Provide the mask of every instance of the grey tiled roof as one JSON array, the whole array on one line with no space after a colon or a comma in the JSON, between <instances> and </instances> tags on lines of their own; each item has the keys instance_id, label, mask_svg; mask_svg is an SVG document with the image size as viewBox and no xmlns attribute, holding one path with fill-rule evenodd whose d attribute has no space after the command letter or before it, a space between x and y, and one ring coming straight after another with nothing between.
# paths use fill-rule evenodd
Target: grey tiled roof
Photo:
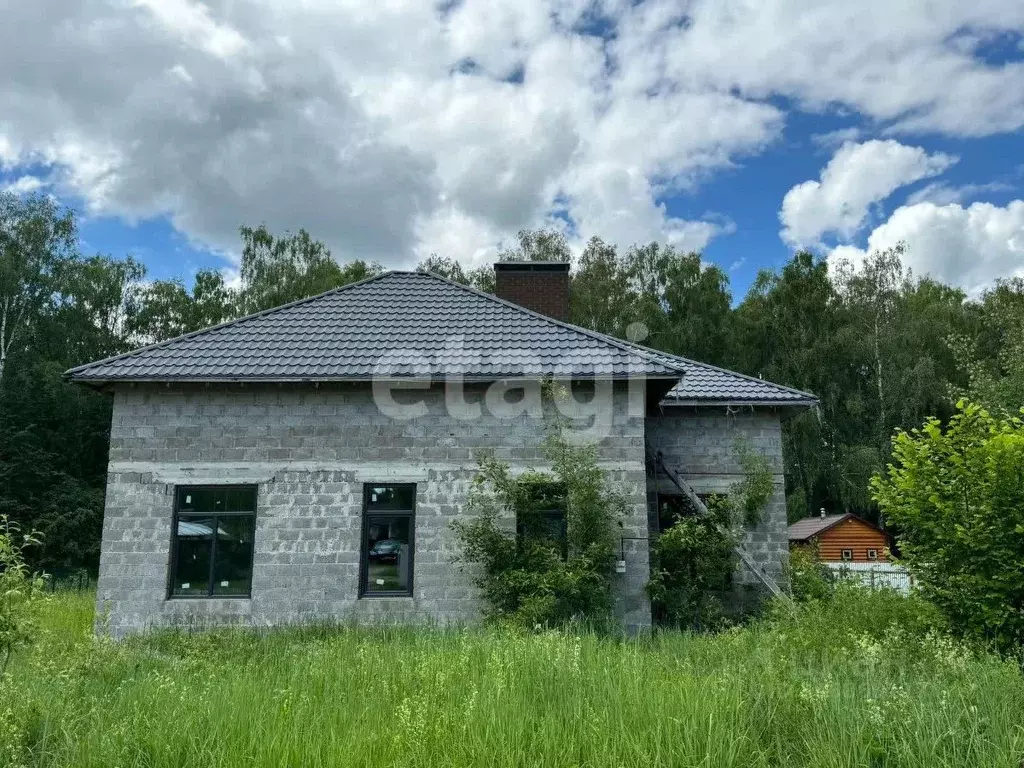
<instances>
[{"instance_id":1,"label":"grey tiled roof","mask_svg":"<svg viewBox=\"0 0 1024 768\"><path fill-rule=\"evenodd\" d=\"M733 403L807 405L817 401L812 395L556 321L497 298L425 272L390 272L329 292L68 371L70 379L86 382L127 381L358 380L380 375L440 378L452 374L481 379L526 376L581 377L596 376L620 378L633 374L674 379L683 376L663 400L665 404Z\"/></svg>"},{"instance_id":2,"label":"grey tiled roof","mask_svg":"<svg viewBox=\"0 0 1024 768\"><path fill-rule=\"evenodd\" d=\"M348 380L371 379L374 375L436 378L454 374L469 378L498 378L524 376L581 377L625 377L631 374L677 379L681 374L678 364L622 341L547 318L496 298L425 272L390 272L339 289L68 371L69 378L85 382L125 381Z\"/></svg>"},{"instance_id":3,"label":"grey tiled roof","mask_svg":"<svg viewBox=\"0 0 1024 768\"><path fill-rule=\"evenodd\" d=\"M667 395L664 402L678 404L713 401L736 404L747 403L769 403L781 405L812 405L819 402L814 395L770 382L736 373L707 364L674 356L669 359L683 366L684 376Z\"/></svg>"},{"instance_id":4,"label":"grey tiled roof","mask_svg":"<svg viewBox=\"0 0 1024 768\"><path fill-rule=\"evenodd\" d=\"M815 404L819 401L813 394L728 370L709 364L633 344L634 348L651 354L666 365L678 366L685 374L663 399L662 404L680 405L718 403L725 404L761 404L807 406Z\"/></svg>"}]
</instances>

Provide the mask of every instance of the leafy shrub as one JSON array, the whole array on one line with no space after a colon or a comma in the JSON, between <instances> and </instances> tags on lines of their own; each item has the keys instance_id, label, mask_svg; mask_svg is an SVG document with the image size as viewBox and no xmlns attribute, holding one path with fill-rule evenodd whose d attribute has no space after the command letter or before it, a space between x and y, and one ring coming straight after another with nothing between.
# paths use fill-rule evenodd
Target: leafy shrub
<instances>
[{"instance_id":1,"label":"leafy shrub","mask_svg":"<svg viewBox=\"0 0 1024 768\"><path fill-rule=\"evenodd\" d=\"M19 525L4 515L0 515L0 678L5 672L14 649L32 643L36 629L34 607L44 595L44 582L41 574L31 572L25 560L25 549L40 544L37 535L33 533L23 534Z\"/></svg>"},{"instance_id":2,"label":"leafy shrub","mask_svg":"<svg viewBox=\"0 0 1024 768\"><path fill-rule=\"evenodd\" d=\"M468 505L474 516L470 521L452 523L462 547L458 562L480 565L479 575L474 580L485 601L488 618L508 622L527 627L553 626L579 620L600 624L609 614L612 606L611 587L616 556L614 524L628 506L626 498L611 486L597 463L595 446L573 446L566 440L559 425L554 423L544 445L544 453L552 465L551 473L532 471L513 478L508 465L488 455L480 459ZM544 523L543 513L554 505L566 509L566 535L563 543ZM518 531L509 530L510 517L518 523Z\"/></svg>"},{"instance_id":3,"label":"leafy shrub","mask_svg":"<svg viewBox=\"0 0 1024 768\"><path fill-rule=\"evenodd\" d=\"M864 637L880 640L897 630L909 637L922 638L931 634L942 634L948 630L948 624L938 608L917 593L905 595L891 589L870 590L856 584L837 582L828 598L795 604L774 603L767 622L774 629L783 631L792 643L800 648L821 651L852 646Z\"/></svg>"},{"instance_id":4,"label":"leafy shrub","mask_svg":"<svg viewBox=\"0 0 1024 768\"><path fill-rule=\"evenodd\" d=\"M736 538L732 530L732 508L723 497L717 496L708 501L709 516L682 517L670 528L659 536L653 547L652 576L646 588L659 623L671 626L699 629L718 629L724 622L723 609L719 595L729 585L731 576L737 567Z\"/></svg>"},{"instance_id":5,"label":"leafy shrub","mask_svg":"<svg viewBox=\"0 0 1024 768\"><path fill-rule=\"evenodd\" d=\"M734 505L737 519L741 519L745 526L754 527L762 523L764 510L774 492L774 485L770 462L766 457L752 449L746 441L738 439L734 449L744 477L734 485L725 501Z\"/></svg>"},{"instance_id":6,"label":"leafy shrub","mask_svg":"<svg viewBox=\"0 0 1024 768\"><path fill-rule=\"evenodd\" d=\"M820 561L816 547L797 547L790 550L789 557L788 574L792 595L797 601L822 600L831 597L835 586L835 577L831 570Z\"/></svg>"},{"instance_id":7,"label":"leafy shrub","mask_svg":"<svg viewBox=\"0 0 1024 768\"><path fill-rule=\"evenodd\" d=\"M898 433L894 443L892 461L884 475L876 475L871 482L873 494L887 520L898 529L901 554L916 576L922 594L944 612L954 629L1010 649L1024 643L1024 422L1019 418L996 418L983 408L962 401L957 404L958 411L944 432L937 419L929 419L921 429Z\"/></svg>"},{"instance_id":8,"label":"leafy shrub","mask_svg":"<svg viewBox=\"0 0 1024 768\"><path fill-rule=\"evenodd\" d=\"M752 449L746 441L738 440L733 448L744 473L743 478L732 486L728 494L712 496L706 504L709 514L677 518L672 527L660 534L652 547L652 576L646 587L656 619L664 625L701 630L717 630L727 623L720 595L731 586L731 577L738 567L736 548L742 536L744 526L756 527L762 520L763 511L774 491L771 467L767 459Z\"/></svg>"}]
</instances>

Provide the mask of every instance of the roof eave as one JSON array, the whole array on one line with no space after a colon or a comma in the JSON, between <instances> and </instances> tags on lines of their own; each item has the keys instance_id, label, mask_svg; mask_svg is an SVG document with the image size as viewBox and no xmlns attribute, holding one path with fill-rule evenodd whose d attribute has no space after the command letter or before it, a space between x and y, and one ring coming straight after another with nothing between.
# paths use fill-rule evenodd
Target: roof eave
<instances>
[{"instance_id":1,"label":"roof eave","mask_svg":"<svg viewBox=\"0 0 1024 768\"><path fill-rule=\"evenodd\" d=\"M420 383L440 383L446 380L446 376L424 377L377 377L373 376L345 377L300 376L292 377L271 376L265 377L244 376L234 377L98 377L80 376L67 372L63 377L73 383L94 386L103 386L116 384L155 383L225 384L230 383L371 383L377 381ZM514 375L459 376L459 381L470 383L486 383L498 381L550 379L556 381L628 381L632 379L677 381L680 377L674 374L658 374L640 375L632 373L624 375L577 376L545 375Z\"/></svg>"},{"instance_id":2,"label":"roof eave","mask_svg":"<svg viewBox=\"0 0 1024 768\"><path fill-rule=\"evenodd\" d=\"M816 399L811 400L761 399L725 399L703 398L678 399L666 397L659 403L663 406L698 407L729 406L752 406L775 407L806 408L815 406L820 402Z\"/></svg>"}]
</instances>

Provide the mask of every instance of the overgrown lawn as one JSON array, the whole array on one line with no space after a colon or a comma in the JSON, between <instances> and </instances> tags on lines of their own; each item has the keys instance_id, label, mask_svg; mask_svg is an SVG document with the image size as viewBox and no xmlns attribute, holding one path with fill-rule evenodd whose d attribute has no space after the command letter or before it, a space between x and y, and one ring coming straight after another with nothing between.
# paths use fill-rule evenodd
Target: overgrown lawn
<instances>
[{"instance_id":1,"label":"overgrown lawn","mask_svg":"<svg viewBox=\"0 0 1024 768\"><path fill-rule=\"evenodd\" d=\"M712 637L666 633L640 641L620 641L588 635L395 629L309 628L254 634L242 631L160 636L117 643L91 637L92 595L60 595L45 607L43 639L17 660L0 688L0 764L112 768L180 766L662 766L999 766L1018 768L1024 758L1024 679L1016 663L972 650L926 630L932 617L902 598L845 591L832 604Z\"/></svg>"}]
</instances>

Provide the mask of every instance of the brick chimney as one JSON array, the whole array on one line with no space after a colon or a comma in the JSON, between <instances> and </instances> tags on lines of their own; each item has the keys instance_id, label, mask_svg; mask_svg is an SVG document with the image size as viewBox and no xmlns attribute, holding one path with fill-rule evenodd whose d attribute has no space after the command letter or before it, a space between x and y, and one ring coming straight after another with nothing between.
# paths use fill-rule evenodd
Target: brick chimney
<instances>
[{"instance_id":1,"label":"brick chimney","mask_svg":"<svg viewBox=\"0 0 1024 768\"><path fill-rule=\"evenodd\" d=\"M500 298L561 321L569 321L569 262L535 261L520 261L518 262L499 262L494 264L496 283L496 295Z\"/></svg>"}]
</instances>

